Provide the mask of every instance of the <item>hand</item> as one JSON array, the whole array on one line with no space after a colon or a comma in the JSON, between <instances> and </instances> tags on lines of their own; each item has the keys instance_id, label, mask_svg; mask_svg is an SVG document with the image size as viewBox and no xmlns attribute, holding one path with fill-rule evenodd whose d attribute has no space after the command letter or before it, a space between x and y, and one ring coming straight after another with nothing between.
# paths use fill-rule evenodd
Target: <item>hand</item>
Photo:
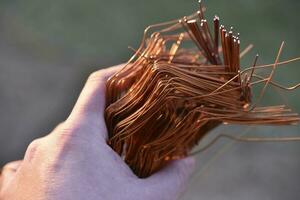
<instances>
[{"instance_id":1,"label":"hand","mask_svg":"<svg viewBox=\"0 0 300 200\"><path fill-rule=\"evenodd\" d=\"M61 124L48 135L44 137L33 141L28 147L23 160L10 163L4 166L0 179L0 200L95 200L99 199L110 200L141 200L163 200L168 199L173 200L177 198L184 188L194 165L194 158L187 158L172 162L171 164L155 174L145 179L141 179L135 176L130 169L123 161L106 143L107 132L103 116L105 102L105 83L107 78L120 68L120 65L93 73L89 78L74 108L67 120Z\"/></svg>"}]
</instances>

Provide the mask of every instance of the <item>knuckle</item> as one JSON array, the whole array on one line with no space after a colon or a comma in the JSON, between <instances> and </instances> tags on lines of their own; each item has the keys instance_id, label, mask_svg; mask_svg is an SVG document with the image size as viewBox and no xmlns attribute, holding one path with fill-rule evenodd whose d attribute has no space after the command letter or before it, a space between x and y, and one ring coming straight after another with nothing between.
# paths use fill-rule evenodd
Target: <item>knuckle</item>
<instances>
[{"instance_id":1,"label":"knuckle","mask_svg":"<svg viewBox=\"0 0 300 200\"><path fill-rule=\"evenodd\" d=\"M1 169L0 167L0 174L5 170L9 168L10 168L10 163L5 164Z\"/></svg>"},{"instance_id":2,"label":"knuckle","mask_svg":"<svg viewBox=\"0 0 300 200\"><path fill-rule=\"evenodd\" d=\"M64 126L65 121L64 121L60 123L53 129L53 132L60 129L60 128Z\"/></svg>"},{"instance_id":3,"label":"knuckle","mask_svg":"<svg viewBox=\"0 0 300 200\"><path fill-rule=\"evenodd\" d=\"M31 142L28 146L25 154L25 158L24 159L29 161L33 159L35 156L36 158L37 153L38 153L40 148L41 142L42 139L40 138L38 139L36 139Z\"/></svg>"},{"instance_id":4,"label":"knuckle","mask_svg":"<svg viewBox=\"0 0 300 200\"><path fill-rule=\"evenodd\" d=\"M16 170L18 168L22 161L20 159L19 161L15 161L11 162L8 163L3 166L2 170L7 169Z\"/></svg>"},{"instance_id":5,"label":"knuckle","mask_svg":"<svg viewBox=\"0 0 300 200\"><path fill-rule=\"evenodd\" d=\"M87 82L102 81L103 79L103 70L97 70L99 71L92 72L89 76Z\"/></svg>"},{"instance_id":6,"label":"knuckle","mask_svg":"<svg viewBox=\"0 0 300 200\"><path fill-rule=\"evenodd\" d=\"M36 149L39 147L40 143L40 139L36 139L34 140L28 145L27 150L32 151L38 150Z\"/></svg>"}]
</instances>

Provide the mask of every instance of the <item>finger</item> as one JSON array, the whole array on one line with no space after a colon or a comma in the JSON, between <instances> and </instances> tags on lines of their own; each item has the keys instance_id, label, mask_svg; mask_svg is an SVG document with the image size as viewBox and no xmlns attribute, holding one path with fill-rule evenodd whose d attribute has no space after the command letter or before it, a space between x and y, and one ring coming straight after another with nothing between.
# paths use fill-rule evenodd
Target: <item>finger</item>
<instances>
[{"instance_id":1,"label":"finger","mask_svg":"<svg viewBox=\"0 0 300 200\"><path fill-rule=\"evenodd\" d=\"M15 174L19 168L20 164L21 166L22 161L14 161L5 165L2 169L0 175L0 190L4 188L12 179L15 175Z\"/></svg>"},{"instance_id":2,"label":"finger","mask_svg":"<svg viewBox=\"0 0 300 200\"><path fill-rule=\"evenodd\" d=\"M193 157L187 157L187 158L180 160L175 161L165 168L146 179L148 186L149 184L148 188L152 188L148 191L154 191L154 192L159 194L160 193L167 194L165 195L161 195L164 196L171 197L171 199L183 192L191 175L194 170L195 166L195 158Z\"/></svg>"}]
</instances>

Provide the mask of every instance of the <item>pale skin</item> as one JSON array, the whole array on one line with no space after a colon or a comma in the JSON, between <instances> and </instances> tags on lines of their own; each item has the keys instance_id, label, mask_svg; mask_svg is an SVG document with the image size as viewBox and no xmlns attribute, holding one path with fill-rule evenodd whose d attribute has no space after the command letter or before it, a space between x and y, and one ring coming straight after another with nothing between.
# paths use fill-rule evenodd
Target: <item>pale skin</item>
<instances>
[{"instance_id":1,"label":"pale skin","mask_svg":"<svg viewBox=\"0 0 300 200\"><path fill-rule=\"evenodd\" d=\"M108 77L120 69L120 65L95 72L90 76L75 105L69 117L49 134L45 137L34 140L28 147L22 161L17 161L9 163L3 167L0 179L0 200L84 200L141 200L172 200L177 199L183 192L194 167L194 158L190 157L180 160L174 161L160 171L147 178L143 179L136 177L130 169L118 155L106 144L107 132L103 116L105 103L105 83Z\"/></svg>"}]
</instances>

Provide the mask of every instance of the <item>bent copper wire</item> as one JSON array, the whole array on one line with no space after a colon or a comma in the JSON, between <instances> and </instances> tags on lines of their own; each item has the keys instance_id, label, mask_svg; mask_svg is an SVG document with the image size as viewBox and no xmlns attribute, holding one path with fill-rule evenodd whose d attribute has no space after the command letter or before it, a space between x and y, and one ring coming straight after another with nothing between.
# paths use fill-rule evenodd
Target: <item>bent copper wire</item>
<instances>
[{"instance_id":1,"label":"bent copper wire","mask_svg":"<svg viewBox=\"0 0 300 200\"><path fill-rule=\"evenodd\" d=\"M272 80L276 67L295 61L300 60L300 58L280 62L279 58L283 45L281 46L274 64L266 65L257 65L258 56L256 56L252 66L241 70L240 65L240 60L254 45L250 45L240 53L240 35L234 33L233 28L228 31L220 23L220 18L215 16L213 20L213 30L210 29L204 14L204 7L200 1L199 10L190 16L168 22L152 25L145 29L141 44L127 64L107 81L105 119L109 135L108 143L124 160L138 177L147 177L165 166L172 160L188 156L197 143L214 128L224 123L250 125L255 124L286 125L298 123L300 119L298 114L294 113L284 105L260 107L259 102L263 97L268 85L289 91L299 88L300 84L286 88ZM233 140L250 142L261 141L300 141L298 137L282 138L242 138L226 135L220 135L207 145L204 149L212 145L218 138L225 137ZM257 100L253 104L252 87L257 84L264 84ZM270 75L265 77L258 74L257 69L273 68ZM149 30L154 28L158 29L148 36ZM185 48L186 44L193 44L194 47Z\"/></svg>"}]
</instances>

